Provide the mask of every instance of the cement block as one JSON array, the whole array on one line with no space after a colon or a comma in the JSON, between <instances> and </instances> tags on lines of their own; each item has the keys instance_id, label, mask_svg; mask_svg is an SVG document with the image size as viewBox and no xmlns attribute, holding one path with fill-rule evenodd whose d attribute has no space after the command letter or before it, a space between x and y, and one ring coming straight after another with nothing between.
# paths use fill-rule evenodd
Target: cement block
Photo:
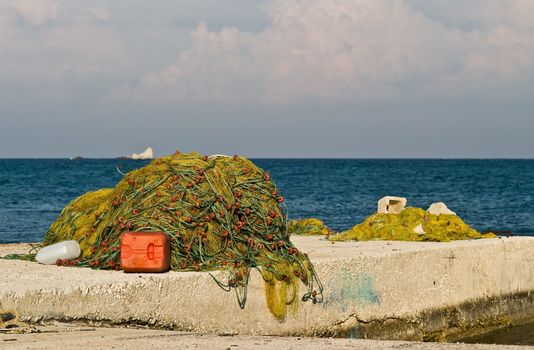
<instances>
[{"instance_id":1,"label":"cement block","mask_svg":"<svg viewBox=\"0 0 534 350\"><path fill-rule=\"evenodd\" d=\"M452 211L447 207L445 203L441 202L437 202L439 203L432 203L428 209L427 210L430 214L437 215L445 214L448 215L456 215L456 213Z\"/></svg>"},{"instance_id":2,"label":"cement block","mask_svg":"<svg viewBox=\"0 0 534 350\"><path fill-rule=\"evenodd\" d=\"M317 237L294 237L293 241L300 250L308 253L324 286L324 300L322 304L301 303L297 312L284 322L277 321L269 312L265 303L263 282L258 273L252 273L247 304L244 310L240 310L233 293L227 293L218 288L210 276L202 272L170 272L162 274L129 274L113 271L99 271L83 268L48 266L22 261L0 260L0 309L15 311L23 321L53 320L95 322L102 324L141 324L184 331L209 332L221 334L372 337L387 339L449 339L470 329L495 326L534 316L534 258L534 237L519 237L442 243L377 241L332 243ZM0 248L0 254L15 250L21 246L6 246ZM224 279L224 273L216 272L216 276Z\"/></svg>"},{"instance_id":3,"label":"cement block","mask_svg":"<svg viewBox=\"0 0 534 350\"><path fill-rule=\"evenodd\" d=\"M400 197L387 196L382 198L378 202L378 208L377 213L394 214L400 213L407 205L407 199Z\"/></svg>"}]
</instances>

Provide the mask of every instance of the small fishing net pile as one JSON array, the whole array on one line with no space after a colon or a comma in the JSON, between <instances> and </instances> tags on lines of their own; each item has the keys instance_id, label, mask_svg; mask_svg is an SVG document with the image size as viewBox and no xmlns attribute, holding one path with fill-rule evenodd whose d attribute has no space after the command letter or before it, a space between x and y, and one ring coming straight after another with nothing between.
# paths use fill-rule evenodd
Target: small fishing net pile
<instances>
[{"instance_id":1,"label":"small fishing net pile","mask_svg":"<svg viewBox=\"0 0 534 350\"><path fill-rule=\"evenodd\" d=\"M418 208L406 208L401 213L395 214L385 214L381 213L372 215L351 229L343 232L338 235L330 236L330 240L335 241L362 240L360 241L373 240L427 241L436 241L443 242L457 240L488 238L494 238L497 236L492 233L488 233L482 234L472 228L456 215L433 215L422 209Z\"/></svg>"},{"instance_id":2,"label":"small fishing net pile","mask_svg":"<svg viewBox=\"0 0 534 350\"><path fill-rule=\"evenodd\" d=\"M314 218L308 218L306 219L292 220L288 222L288 233L291 235L307 236L318 235L322 235L329 236L331 232L329 228L321 220Z\"/></svg>"},{"instance_id":3,"label":"small fishing net pile","mask_svg":"<svg viewBox=\"0 0 534 350\"><path fill-rule=\"evenodd\" d=\"M287 230L287 216L281 205L283 201L269 175L246 158L221 156L209 157L195 153L185 154L176 153L172 156L156 159L146 166L128 173L113 189L104 189L88 193L74 200L65 208L46 234L43 244L48 245L65 240L72 239L79 241L82 251L82 257L74 261L58 263L79 266L86 266L98 269L119 269L120 237L123 232L130 231L152 232L161 230L171 238L171 269L178 271L198 271L225 270L228 274L227 281L214 280L226 291L235 290L241 307L245 305L248 280L251 269L255 268L260 272L265 282L267 303L274 316L281 320L285 318L288 306L297 307L299 282L303 282L308 289L301 299L322 302L322 287L306 254L302 253L290 242Z\"/></svg>"}]
</instances>

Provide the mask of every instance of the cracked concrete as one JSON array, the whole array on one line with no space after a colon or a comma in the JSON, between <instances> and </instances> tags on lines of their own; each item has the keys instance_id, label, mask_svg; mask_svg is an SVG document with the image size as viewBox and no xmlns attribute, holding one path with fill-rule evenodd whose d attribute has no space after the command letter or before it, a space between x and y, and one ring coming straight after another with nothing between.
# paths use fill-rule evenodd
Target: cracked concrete
<instances>
[{"instance_id":1,"label":"cracked concrete","mask_svg":"<svg viewBox=\"0 0 534 350\"><path fill-rule=\"evenodd\" d=\"M332 244L317 237L294 237L293 241L301 251L308 252L325 287L325 302L319 305L301 302L297 314L280 323L269 314L264 298L263 283L259 274L253 273L250 283L248 301L244 310L240 310L234 294L220 290L206 272L170 272L163 274L133 274L66 267L46 266L24 261L0 260L0 310L12 310L17 312L21 321L33 323L54 320L101 325L118 325L131 324L178 330L220 334L349 337L418 340L446 340L532 318L534 314L534 238L522 237L441 243L403 242L349 242ZM0 255L28 250L28 245L0 245ZM216 273L223 279L225 274Z\"/></svg>"}]
</instances>

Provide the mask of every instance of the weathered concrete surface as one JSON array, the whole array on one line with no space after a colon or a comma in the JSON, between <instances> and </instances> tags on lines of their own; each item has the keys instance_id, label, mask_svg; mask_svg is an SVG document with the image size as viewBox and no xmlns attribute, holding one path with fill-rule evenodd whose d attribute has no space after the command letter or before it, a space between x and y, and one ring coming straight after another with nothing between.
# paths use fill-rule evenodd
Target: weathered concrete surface
<instances>
[{"instance_id":1,"label":"weathered concrete surface","mask_svg":"<svg viewBox=\"0 0 534 350\"><path fill-rule=\"evenodd\" d=\"M530 346L510 346L479 344L450 344L349 339L319 338L276 337L242 336L220 336L212 334L198 334L173 331L113 328L75 327L67 325L56 325L36 328L41 333L21 334L0 334L0 348L5 350L52 349L56 350L115 349L208 349L256 349L289 350L294 349L307 350L346 349L371 350L387 349L420 350L529 350L534 348Z\"/></svg>"},{"instance_id":2,"label":"weathered concrete surface","mask_svg":"<svg viewBox=\"0 0 534 350\"><path fill-rule=\"evenodd\" d=\"M331 244L316 237L294 237L294 243L303 251L308 252L325 287L325 302L319 305L301 303L297 314L280 323L270 315L265 304L263 282L258 274L252 275L246 309L240 310L233 294L221 291L207 273L128 274L117 272L40 265L28 262L0 260L0 310L15 310L23 321L55 320L93 322L105 324L144 324L184 331L209 332L228 334L268 335L345 336L390 339L433 340L454 339L470 330L474 332L532 317L534 311L534 238L521 237L440 243L390 242L351 242ZM27 248L11 245L0 248L0 254Z\"/></svg>"}]
</instances>

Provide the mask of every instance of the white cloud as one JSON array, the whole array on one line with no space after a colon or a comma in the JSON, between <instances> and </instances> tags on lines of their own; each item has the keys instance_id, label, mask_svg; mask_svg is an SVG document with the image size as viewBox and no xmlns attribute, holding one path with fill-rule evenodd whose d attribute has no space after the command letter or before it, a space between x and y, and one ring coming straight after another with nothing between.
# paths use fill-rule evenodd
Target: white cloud
<instances>
[{"instance_id":1,"label":"white cloud","mask_svg":"<svg viewBox=\"0 0 534 350\"><path fill-rule=\"evenodd\" d=\"M497 26L508 26L516 28L531 29L534 27L534 2L530 0L435 0L431 1L425 0L406 0L416 8L432 18L443 22L449 25L455 26L487 29Z\"/></svg>"},{"instance_id":2,"label":"white cloud","mask_svg":"<svg viewBox=\"0 0 534 350\"><path fill-rule=\"evenodd\" d=\"M124 65L127 57L121 40L108 22L112 17L105 7L95 6L90 2L66 0L0 0L0 79L17 84L39 84L47 81L59 82L66 78L82 79L102 75L110 75L116 69Z\"/></svg>"},{"instance_id":3,"label":"white cloud","mask_svg":"<svg viewBox=\"0 0 534 350\"><path fill-rule=\"evenodd\" d=\"M4 6L11 9L25 21L33 25L38 26L49 20L55 20L56 18L59 5L59 1L55 0L19 0L15 1L3 0L0 4L0 6Z\"/></svg>"},{"instance_id":4,"label":"white cloud","mask_svg":"<svg viewBox=\"0 0 534 350\"><path fill-rule=\"evenodd\" d=\"M534 1L528 0L350 0L267 0L262 7L267 14L269 25L261 30L250 32L234 27L213 30L210 22L198 24L187 41L179 36L173 12L176 6L172 2L153 8L147 15L141 6L134 16L118 6L90 0L0 0L0 79L25 84L50 81L61 83L64 79L75 79L88 83L105 80L112 100L165 102L289 104L312 100L333 103L351 101L383 101L407 97L464 95L468 93L497 94L534 79ZM155 14L164 10L170 16L154 25ZM186 22L197 23L197 19L188 18ZM176 56L179 47L187 47Z\"/></svg>"},{"instance_id":5,"label":"white cloud","mask_svg":"<svg viewBox=\"0 0 534 350\"><path fill-rule=\"evenodd\" d=\"M474 92L492 92L521 82L532 71L534 56L534 28L528 24L534 23L533 3L529 0L491 1L477 1L479 8L467 9L487 16L486 26L473 30L465 30L447 24L419 9L415 3L401 0L273 0L264 6L270 17L271 25L256 33L243 32L235 28L224 28L219 31L210 31L203 22L192 33L192 47L182 52L174 63L157 71L146 73L136 86L117 86L113 91L115 97L149 101L192 102L226 102L293 103L309 99L331 102L361 100L381 100L407 96L450 95ZM508 4L502 18L497 16L504 4Z\"/></svg>"},{"instance_id":6,"label":"white cloud","mask_svg":"<svg viewBox=\"0 0 534 350\"><path fill-rule=\"evenodd\" d=\"M111 14L106 8L102 7L92 7L88 9L90 13L96 17L98 19L102 21L107 21L111 20L112 16Z\"/></svg>"}]
</instances>

